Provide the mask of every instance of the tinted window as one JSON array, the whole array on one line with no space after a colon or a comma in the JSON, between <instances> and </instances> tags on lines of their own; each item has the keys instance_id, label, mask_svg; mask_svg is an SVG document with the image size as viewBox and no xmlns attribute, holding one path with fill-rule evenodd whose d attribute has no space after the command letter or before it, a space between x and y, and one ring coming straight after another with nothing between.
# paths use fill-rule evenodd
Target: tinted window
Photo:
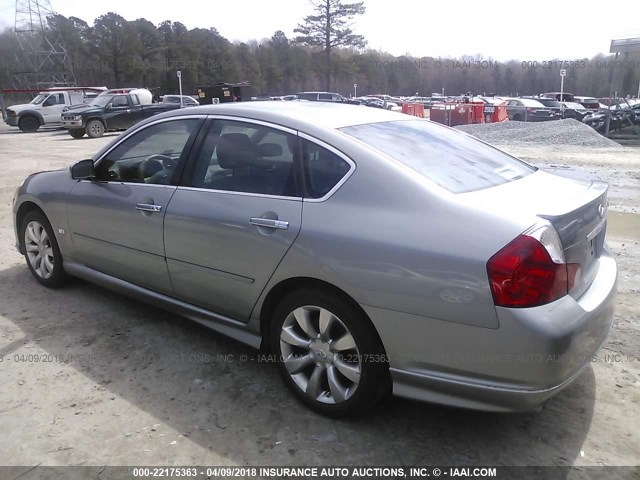
<instances>
[{"instance_id":1,"label":"tinted window","mask_svg":"<svg viewBox=\"0 0 640 480\"><path fill-rule=\"evenodd\" d=\"M298 100L299 99L308 100L317 100L318 96L317 94L313 93L301 93L297 95Z\"/></svg>"},{"instance_id":2,"label":"tinted window","mask_svg":"<svg viewBox=\"0 0 640 480\"><path fill-rule=\"evenodd\" d=\"M512 157L461 132L423 120L410 120L369 124L347 127L340 130L372 146L390 157L403 163L440 186L454 193L458 193L482 189L498 185L521 178L533 172L534 168Z\"/></svg>"},{"instance_id":3,"label":"tinted window","mask_svg":"<svg viewBox=\"0 0 640 480\"><path fill-rule=\"evenodd\" d=\"M332 95L327 93L320 93L318 97L320 101L321 100L330 101L332 100Z\"/></svg>"},{"instance_id":4,"label":"tinted window","mask_svg":"<svg viewBox=\"0 0 640 480\"><path fill-rule=\"evenodd\" d=\"M161 184L171 184L177 165L183 154L184 148L191 136L195 133L200 120L194 119L181 119L155 124L143 129L126 140L109 153L101 160L96 169L96 179L104 181L112 181Z\"/></svg>"},{"instance_id":5,"label":"tinted window","mask_svg":"<svg viewBox=\"0 0 640 480\"><path fill-rule=\"evenodd\" d=\"M320 198L327 194L347 173L351 167L347 162L334 153L325 148L303 138L302 143L302 155L307 193L310 198Z\"/></svg>"},{"instance_id":6,"label":"tinted window","mask_svg":"<svg viewBox=\"0 0 640 480\"><path fill-rule=\"evenodd\" d=\"M114 96L112 102L112 106L115 107L119 107L128 106L128 102L127 97L123 95L118 95L120 96Z\"/></svg>"},{"instance_id":7,"label":"tinted window","mask_svg":"<svg viewBox=\"0 0 640 480\"><path fill-rule=\"evenodd\" d=\"M197 158L190 186L218 190L284 196L297 196L294 166L294 154L297 143L297 136L264 126L244 122L220 120L213 124L205 139Z\"/></svg>"},{"instance_id":8,"label":"tinted window","mask_svg":"<svg viewBox=\"0 0 640 480\"><path fill-rule=\"evenodd\" d=\"M131 98L133 106L134 105L139 105L140 103L139 98L137 94L131 94Z\"/></svg>"}]
</instances>

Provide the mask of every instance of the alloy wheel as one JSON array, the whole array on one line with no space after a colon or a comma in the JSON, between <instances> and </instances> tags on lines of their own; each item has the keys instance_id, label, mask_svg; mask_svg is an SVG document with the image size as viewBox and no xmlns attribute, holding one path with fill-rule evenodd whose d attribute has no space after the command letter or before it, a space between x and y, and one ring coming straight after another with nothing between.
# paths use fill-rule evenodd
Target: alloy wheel
<instances>
[{"instance_id":1,"label":"alloy wheel","mask_svg":"<svg viewBox=\"0 0 640 480\"><path fill-rule=\"evenodd\" d=\"M290 377L305 395L312 399L325 404L339 404L351 398L356 391L360 382L362 367L361 358L354 337L344 323L334 314L328 310L318 306L309 305L296 308L284 319L280 334L280 347L283 363Z\"/></svg>"},{"instance_id":2,"label":"alloy wheel","mask_svg":"<svg viewBox=\"0 0 640 480\"><path fill-rule=\"evenodd\" d=\"M28 223L25 229L24 236L24 243L29 263L36 275L43 279L49 279L53 273L54 269L54 256L52 244L45 228L38 222L34 220Z\"/></svg>"}]
</instances>

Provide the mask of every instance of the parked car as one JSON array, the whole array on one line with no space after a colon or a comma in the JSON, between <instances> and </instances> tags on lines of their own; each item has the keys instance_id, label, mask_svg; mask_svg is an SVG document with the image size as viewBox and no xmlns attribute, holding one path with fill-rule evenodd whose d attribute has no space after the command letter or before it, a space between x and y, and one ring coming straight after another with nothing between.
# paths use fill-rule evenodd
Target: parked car
<instances>
[{"instance_id":1,"label":"parked car","mask_svg":"<svg viewBox=\"0 0 640 480\"><path fill-rule=\"evenodd\" d=\"M26 104L14 105L6 109L6 114L5 123L10 126L18 127L22 132L35 132L42 126L57 126L61 125L61 114L64 108L72 105L90 102L91 98L88 94L89 91L94 91L106 90L106 88L96 87L91 90L85 89L69 89L65 90L56 88L40 92L30 103Z\"/></svg>"},{"instance_id":2,"label":"parked car","mask_svg":"<svg viewBox=\"0 0 640 480\"><path fill-rule=\"evenodd\" d=\"M572 118L581 121L588 115L593 111L588 109L582 104L575 102L562 102L563 111L563 118Z\"/></svg>"},{"instance_id":3,"label":"parked car","mask_svg":"<svg viewBox=\"0 0 640 480\"><path fill-rule=\"evenodd\" d=\"M290 101L295 100L297 99L297 95L286 95L281 98L285 101Z\"/></svg>"},{"instance_id":4,"label":"parked car","mask_svg":"<svg viewBox=\"0 0 640 480\"><path fill-rule=\"evenodd\" d=\"M573 102L578 103L585 107L586 109L593 110L598 110L600 107L600 103L597 98L592 97L578 96L574 96ZM566 99L568 102L572 100Z\"/></svg>"},{"instance_id":5,"label":"parked car","mask_svg":"<svg viewBox=\"0 0 640 480\"><path fill-rule=\"evenodd\" d=\"M166 103L173 104L180 104L182 98L182 106L196 106L201 104L192 97L187 95L163 95L161 103L168 104Z\"/></svg>"},{"instance_id":6,"label":"parked car","mask_svg":"<svg viewBox=\"0 0 640 480\"><path fill-rule=\"evenodd\" d=\"M508 115L510 120L515 121L522 121L531 122L555 120L559 118L552 109L546 107L537 100L524 98L511 98L506 101Z\"/></svg>"},{"instance_id":7,"label":"parked car","mask_svg":"<svg viewBox=\"0 0 640 480\"><path fill-rule=\"evenodd\" d=\"M402 397L492 411L514 411L534 409L576 379L604 342L612 324L617 272L616 261L604 241L607 222L607 183L569 179L541 171L461 132L428 121L394 112L325 103L323 102L249 102L178 109L146 120L118 137L92 157L63 170L31 174L18 189L12 204L16 243L36 281L47 287L61 287L69 274L181 314L251 346L269 350L285 384L306 405L328 415L357 414L390 390Z\"/></svg>"},{"instance_id":8,"label":"parked car","mask_svg":"<svg viewBox=\"0 0 640 480\"><path fill-rule=\"evenodd\" d=\"M560 102L552 98L538 97L530 97L533 99L543 104L547 108L552 110L557 117L562 118L571 118L580 121L590 112L582 104L575 102Z\"/></svg>"},{"instance_id":9,"label":"parked car","mask_svg":"<svg viewBox=\"0 0 640 480\"><path fill-rule=\"evenodd\" d=\"M353 100L358 102L362 105L378 108L385 109L385 103L382 99L375 97L371 96L364 96L360 97L353 98Z\"/></svg>"},{"instance_id":10,"label":"parked car","mask_svg":"<svg viewBox=\"0 0 640 480\"><path fill-rule=\"evenodd\" d=\"M68 108L62 114L62 123L72 137L81 138L86 134L92 138L99 138L109 131L124 130L149 117L171 110L180 108L180 103L171 103L151 104L151 93L145 89L127 89L123 90L105 92L97 97L88 105L81 105Z\"/></svg>"},{"instance_id":11,"label":"parked car","mask_svg":"<svg viewBox=\"0 0 640 480\"><path fill-rule=\"evenodd\" d=\"M542 104L546 108L550 110L557 116L560 118L564 118L563 115L563 109L562 105L559 101L554 98L546 97L521 97L523 98L532 99Z\"/></svg>"},{"instance_id":12,"label":"parked car","mask_svg":"<svg viewBox=\"0 0 640 480\"><path fill-rule=\"evenodd\" d=\"M549 92L538 95L541 97L554 98L559 101L575 101L574 96L572 93L566 92Z\"/></svg>"},{"instance_id":13,"label":"parked car","mask_svg":"<svg viewBox=\"0 0 640 480\"><path fill-rule=\"evenodd\" d=\"M300 92L296 94L297 100L302 100L322 102L346 103L355 104L360 104L355 100L351 100L337 93L327 92Z\"/></svg>"}]
</instances>

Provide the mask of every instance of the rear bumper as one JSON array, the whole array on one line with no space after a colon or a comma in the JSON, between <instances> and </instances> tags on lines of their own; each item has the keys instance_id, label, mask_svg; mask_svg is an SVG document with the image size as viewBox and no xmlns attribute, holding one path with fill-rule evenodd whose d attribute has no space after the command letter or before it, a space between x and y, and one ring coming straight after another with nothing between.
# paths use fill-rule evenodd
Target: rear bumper
<instances>
[{"instance_id":1,"label":"rear bumper","mask_svg":"<svg viewBox=\"0 0 640 480\"><path fill-rule=\"evenodd\" d=\"M496 308L501 327L490 329L448 322L364 306L379 332L389 359L395 394L403 397L461 407L493 411L524 411L536 408L574 381L591 362L606 339L612 325L617 279L617 266L615 260L605 248L599 261L598 274L589 289L577 301L568 295L555 302L540 307L521 309Z\"/></svg>"}]
</instances>

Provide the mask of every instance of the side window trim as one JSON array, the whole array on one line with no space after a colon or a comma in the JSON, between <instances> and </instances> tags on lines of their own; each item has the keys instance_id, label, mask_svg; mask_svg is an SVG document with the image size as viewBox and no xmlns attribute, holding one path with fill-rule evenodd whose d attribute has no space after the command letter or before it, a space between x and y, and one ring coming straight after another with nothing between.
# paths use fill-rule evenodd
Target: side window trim
<instances>
[{"instance_id":1,"label":"side window trim","mask_svg":"<svg viewBox=\"0 0 640 480\"><path fill-rule=\"evenodd\" d=\"M151 122L137 128L122 138L106 151L99 156L94 162L94 169L95 171L102 160L103 160L117 148L137 133L141 132L144 129L160 124L173 121L196 119L199 123L185 145L179 160L178 169L171 182L167 185L158 184L154 186L176 186L180 185L180 181L184 175L185 167L189 160L193 152L193 148L203 129L203 125L206 119L207 115L189 115L187 116L171 117ZM150 184L131 182L120 180L97 180L101 183L108 183L110 182L122 184L141 185L152 186L155 184Z\"/></svg>"},{"instance_id":2,"label":"side window trim","mask_svg":"<svg viewBox=\"0 0 640 480\"><path fill-rule=\"evenodd\" d=\"M94 169L98 166L100 162L121 144L144 128L150 127L157 124L170 121L195 118L203 120L207 118L207 115L189 115L165 118L146 123L144 125L140 125L132 131L126 132L120 136L116 142L103 152L99 152L97 157L94 161ZM203 128L201 124L200 129Z\"/></svg>"},{"instance_id":3,"label":"side window trim","mask_svg":"<svg viewBox=\"0 0 640 480\"><path fill-rule=\"evenodd\" d=\"M346 162L350 168L345 174L324 196L317 198L311 198L307 196L306 185L306 176L305 177L305 193L304 202L311 202L316 203L323 202L330 198L350 177L356 169L356 163L348 156L339 150L332 146L312 136L299 131L298 134L299 140L303 139L322 147L334 154ZM299 149L300 147L300 141L299 143Z\"/></svg>"}]
</instances>

